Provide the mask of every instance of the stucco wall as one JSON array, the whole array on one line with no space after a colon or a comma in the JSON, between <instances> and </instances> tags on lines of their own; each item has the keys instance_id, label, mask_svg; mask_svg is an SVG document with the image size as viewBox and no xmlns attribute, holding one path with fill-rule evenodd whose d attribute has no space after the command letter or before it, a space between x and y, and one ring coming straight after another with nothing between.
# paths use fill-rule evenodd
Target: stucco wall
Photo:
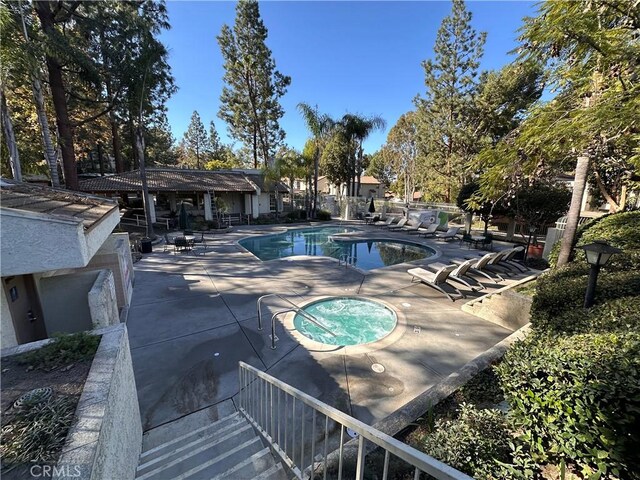
<instances>
[{"instance_id":1,"label":"stucco wall","mask_svg":"<svg viewBox=\"0 0 640 480\"><path fill-rule=\"evenodd\" d=\"M58 218L50 215L0 208L2 231L1 239L2 261L0 265L0 272L2 276L18 275L85 266L100 247L119 222L118 210L114 209L93 226L88 232L83 231L82 219Z\"/></svg>"},{"instance_id":2,"label":"stucco wall","mask_svg":"<svg viewBox=\"0 0 640 480\"><path fill-rule=\"evenodd\" d=\"M91 271L67 275L61 275L39 279L39 288L44 320L48 334L59 332L69 333L93 329L88 301L88 295L100 272Z\"/></svg>"},{"instance_id":3,"label":"stucco wall","mask_svg":"<svg viewBox=\"0 0 640 480\"><path fill-rule=\"evenodd\" d=\"M4 288L0 288L0 319L1 323L0 328L1 328L0 333L1 348L3 349L17 345L17 339L10 312L9 305Z\"/></svg>"},{"instance_id":4,"label":"stucco wall","mask_svg":"<svg viewBox=\"0 0 640 480\"><path fill-rule=\"evenodd\" d=\"M129 233L114 233L106 240L100 249L93 257L87 266L77 271L94 271L98 269L109 269L113 270L115 283L118 309L130 304L133 290L134 273L133 266L129 244Z\"/></svg>"},{"instance_id":5,"label":"stucco wall","mask_svg":"<svg viewBox=\"0 0 640 480\"><path fill-rule=\"evenodd\" d=\"M93 328L98 328L118 324L119 320L115 288L114 276L112 270L101 270L98 275L94 284L88 294L88 304Z\"/></svg>"},{"instance_id":6,"label":"stucco wall","mask_svg":"<svg viewBox=\"0 0 640 480\"><path fill-rule=\"evenodd\" d=\"M78 478L94 480L104 480L117 479L125 480L134 478L142 443L142 429L136 388L126 327L123 323L103 330L102 340L92 364L85 386L76 410L76 417L68 435L58 466L60 471L80 471Z\"/></svg>"}]
</instances>

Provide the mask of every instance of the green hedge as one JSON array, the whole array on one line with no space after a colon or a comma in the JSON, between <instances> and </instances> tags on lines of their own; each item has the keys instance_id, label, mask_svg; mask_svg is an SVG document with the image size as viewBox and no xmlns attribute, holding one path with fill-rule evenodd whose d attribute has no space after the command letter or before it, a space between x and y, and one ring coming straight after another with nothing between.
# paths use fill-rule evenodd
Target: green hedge
<instances>
[{"instance_id":1,"label":"green hedge","mask_svg":"<svg viewBox=\"0 0 640 480\"><path fill-rule=\"evenodd\" d=\"M531 311L531 320L532 326L537 333L551 332L560 333L572 333L576 331L570 324L577 318L584 317L583 323L587 322L591 313L582 308L588 280L587 269L574 266L557 270L542 276L538 280ZM598 311L607 312L608 304L612 301L627 297L637 297L640 293L640 270L611 272L602 271L599 276L596 290L595 305Z\"/></svg>"},{"instance_id":2,"label":"green hedge","mask_svg":"<svg viewBox=\"0 0 640 480\"><path fill-rule=\"evenodd\" d=\"M509 463L511 459L509 443L512 437L503 414L499 410L487 409L480 409L468 404L462 404L457 418L453 420L437 420L435 426L435 430L423 438L421 448L428 454L476 478L504 478L503 468L498 462Z\"/></svg>"},{"instance_id":3,"label":"green hedge","mask_svg":"<svg viewBox=\"0 0 640 480\"><path fill-rule=\"evenodd\" d=\"M520 430L519 442L523 443L537 464L553 463L558 464L563 460L576 465L585 473L601 472L627 478L640 478L640 352L640 335L634 334L589 334L551 338L535 336L512 347L497 368L506 398L511 408L510 415L515 427Z\"/></svg>"}]
</instances>

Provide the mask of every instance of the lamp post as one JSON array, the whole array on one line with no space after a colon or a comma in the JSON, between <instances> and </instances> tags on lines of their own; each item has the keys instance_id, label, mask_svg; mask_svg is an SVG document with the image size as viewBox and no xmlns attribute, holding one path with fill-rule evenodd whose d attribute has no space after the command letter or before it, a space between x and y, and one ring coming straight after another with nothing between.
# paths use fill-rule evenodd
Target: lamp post
<instances>
[{"instance_id":1,"label":"lamp post","mask_svg":"<svg viewBox=\"0 0 640 480\"><path fill-rule=\"evenodd\" d=\"M597 278L600 268L605 265L613 254L621 253L623 251L610 245L604 241L594 241L593 243L577 247L585 251L587 261L590 266L588 284L585 296L584 308L589 308L593 305Z\"/></svg>"}]
</instances>

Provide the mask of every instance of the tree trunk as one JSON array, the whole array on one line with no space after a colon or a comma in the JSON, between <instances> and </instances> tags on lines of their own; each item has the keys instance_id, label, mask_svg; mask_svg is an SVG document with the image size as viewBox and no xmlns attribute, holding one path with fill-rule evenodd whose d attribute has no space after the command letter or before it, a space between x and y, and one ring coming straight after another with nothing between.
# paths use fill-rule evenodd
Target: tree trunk
<instances>
[{"instance_id":1,"label":"tree trunk","mask_svg":"<svg viewBox=\"0 0 640 480\"><path fill-rule=\"evenodd\" d=\"M121 141L119 133L118 127L115 116L115 114L112 110L109 115L109 120L111 128L112 140L112 145L115 163L115 169L117 173L122 173L125 171L123 157L122 159L121 145Z\"/></svg>"},{"instance_id":2,"label":"tree trunk","mask_svg":"<svg viewBox=\"0 0 640 480\"><path fill-rule=\"evenodd\" d=\"M45 107L45 103L40 78L40 72L35 69L31 72L32 90L38 121L40 127L43 143L45 157L49 166L52 186L58 188L60 187L60 181L58 173L57 160L57 153L53 143ZM20 12L23 34L26 44L30 42L22 8Z\"/></svg>"},{"instance_id":3,"label":"tree trunk","mask_svg":"<svg viewBox=\"0 0 640 480\"><path fill-rule=\"evenodd\" d=\"M144 152L144 139L142 129L139 125L136 131L135 140L139 165L139 169L142 186L143 203L145 212L146 228L146 237L152 239L155 237L151 215L151 209L154 205L150 205L149 193L145 167Z\"/></svg>"},{"instance_id":4,"label":"tree trunk","mask_svg":"<svg viewBox=\"0 0 640 480\"><path fill-rule=\"evenodd\" d=\"M0 90L0 105L3 128L9 153L9 161L12 173L13 179L19 182L22 182L22 177L20 160L12 122L8 110L3 87Z\"/></svg>"},{"instance_id":5,"label":"tree trunk","mask_svg":"<svg viewBox=\"0 0 640 480\"><path fill-rule=\"evenodd\" d=\"M315 219L316 217L317 208L318 186L319 169L319 165L320 153L316 143L316 147L314 153L314 166L313 189L313 199L311 216Z\"/></svg>"},{"instance_id":6,"label":"tree trunk","mask_svg":"<svg viewBox=\"0 0 640 480\"><path fill-rule=\"evenodd\" d=\"M573 247L574 240L578 225L583 195L586 183L589 166L589 157L585 155L580 155L577 160L571 202L567 216L567 221L564 234L561 241L561 247L558 258L557 266L561 266L565 264L569 261Z\"/></svg>"},{"instance_id":7,"label":"tree trunk","mask_svg":"<svg viewBox=\"0 0 640 480\"><path fill-rule=\"evenodd\" d=\"M69 118L65 92L62 74L62 67L60 63L56 58L46 55L46 61L52 98L56 114L63 164L63 168L66 188L72 190L78 190L78 185L77 168L74 147L73 132ZM53 41L54 33L54 25L53 14L48 1L37 1L33 3L45 35Z\"/></svg>"}]
</instances>

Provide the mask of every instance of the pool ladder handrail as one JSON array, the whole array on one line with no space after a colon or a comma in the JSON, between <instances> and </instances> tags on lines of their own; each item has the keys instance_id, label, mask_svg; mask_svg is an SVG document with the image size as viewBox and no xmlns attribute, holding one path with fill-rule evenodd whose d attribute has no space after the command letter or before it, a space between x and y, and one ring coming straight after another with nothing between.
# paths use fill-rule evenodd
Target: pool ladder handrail
<instances>
[{"instance_id":1,"label":"pool ladder handrail","mask_svg":"<svg viewBox=\"0 0 640 480\"><path fill-rule=\"evenodd\" d=\"M271 322L271 349L276 349L275 343L276 339L275 330L275 320L280 314L293 311L299 314L324 331L334 337L337 335L325 326L315 317L302 309L294 303L280 294L274 293L270 294L267 294L260 297L257 302L258 318L258 330L263 330L262 314L261 305L264 298L271 297L277 297L291 305L292 307L277 311L272 315Z\"/></svg>"}]
</instances>

